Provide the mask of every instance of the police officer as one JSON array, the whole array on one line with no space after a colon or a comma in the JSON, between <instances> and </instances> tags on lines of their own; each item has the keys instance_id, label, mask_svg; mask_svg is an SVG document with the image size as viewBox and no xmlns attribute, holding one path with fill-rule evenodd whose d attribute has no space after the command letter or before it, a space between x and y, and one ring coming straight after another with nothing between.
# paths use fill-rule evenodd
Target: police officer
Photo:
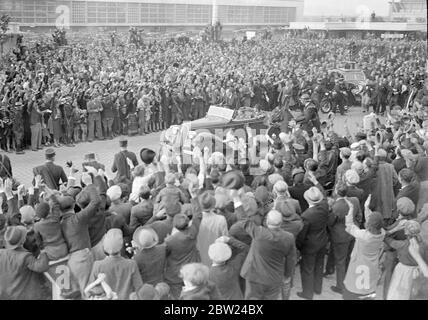
<instances>
[{"instance_id":1,"label":"police officer","mask_svg":"<svg viewBox=\"0 0 428 320\"><path fill-rule=\"evenodd\" d=\"M15 102L14 106L11 111L12 128L15 144L15 148L16 154L24 154L23 148L24 134L24 128L23 109L23 105L21 100Z\"/></svg>"},{"instance_id":2,"label":"police officer","mask_svg":"<svg viewBox=\"0 0 428 320\"><path fill-rule=\"evenodd\" d=\"M303 112L305 119L302 125L302 129L306 130L308 132L313 131L311 130L315 127L319 132L320 130L320 121L317 108L313 102L312 102L310 97L309 94L304 93L301 97L301 101L304 107Z\"/></svg>"}]
</instances>

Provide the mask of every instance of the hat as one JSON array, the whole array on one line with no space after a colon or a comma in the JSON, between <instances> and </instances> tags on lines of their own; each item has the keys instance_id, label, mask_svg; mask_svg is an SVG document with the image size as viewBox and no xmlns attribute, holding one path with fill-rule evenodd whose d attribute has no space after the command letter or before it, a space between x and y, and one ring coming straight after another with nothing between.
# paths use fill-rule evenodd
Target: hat
<instances>
[{"instance_id":1,"label":"hat","mask_svg":"<svg viewBox=\"0 0 428 320\"><path fill-rule=\"evenodd\" d=\"M407 220L404 225L405 234L411 236L415 236L421 233L421 225L415 220Z\"/></svg>"},{"instance_id":2,"label":"hat","mask_svg":"<svg viewBox=\"0 0 428 320\"><path fill-rule=\"evenodd\" d=\"M173 225L176 229L180 230L184 230L188 225L189 224L189 220L188 216L182 213L178 213L180 214L176 214L173 219Z\"/></svg>"},{"instance_id":3,"label":"hat","mask_svg":"<svg viewBox=\"0 0 428 320\"><path fill-rule=\"evenodd\" d=\"M143 226L139 226L135 231L133 235L133 239L137 244L140 249L148 249L153 247L157 245L159 241L159 239L157 233L152 228L148 228Z\"/></svg>"},{"instance_id":4,"label":"hat","mask_svg":"<svg viewBox=\"0 0 428 320\"><path fill-rule=\"evenodd\" d=\"M153 285L145 283L137 292L132 292L130 295L130 300L159 300L159 294Z\"/></svg>"},{"instance_id":5,"label":"hat","mask_svg":"<svg viewBox=\"0 0 428 320\"><path fill-rule=\"evenodd\" d=\"M268 201L269 199L269 193L268 189L264 186L261 186L257 187L254 193L255 198L257 202L262 203L264 203Z\"/></svg>"},{"instance_id":6,"label":"hat","mask_svg":"<svg viewBox=\"0 0 428 320\"><path fill-rule=\"evenodd\" d=\"M27 229L23 226L8 226L4 235L4 239L6 243L6 248L10 249L14 249L19 247L24 244L26 237L27 233Z\"/></svg>"},{"instance_id":7,"label":"hat","mask_svg":"<svg viewBox=\"0 0 428 320\"><path fill-rule=\"evenodd\" d=\"M211 209L215 208L216 202L216 200L214 196L211 192L207 191L206 191L200 195L199 200L202 210L206 210L207 211Z\"/></svg>"},{"instance_id":8,"label":"hat","mask_svg":"<svg viewBox=\"0 0 428 320\"><path fill-rule=\"evenodd\" d=\"M89 153L84 156L84 161L90 161L95 160L95 153Z\"/></svg>"},{"instance_id":9,"label":"hat","mask_svg":"<svg viewBox=\"0 0 428 320\"><path fill-rule=\"evenodd\" d=\"M48 203L44 202L40 202L35 208L35 213L37 217L41 218L45 218L50 212L50 207Z\"/></svg>"},{"instance_id":10,"label":"hat","mask_svg":"<svg viewBox=\"0 0 428 320\"><path fill-rule=\"evenodd\" d=\"M272 210L267 214L266 223L266 224L270 226L274 226L279 227L282 223L282 213L276 210Z\"/></svg>"},{"instance_id":11,"label":"hat","mask_svg":"<svg viewBox=\"0 0 428 320\"><path fill-rule=\"evenodd\" d=\"M106 194L110 199L112 202L116 201L120 199L122 195L122 189L117 185L113 185L107 190Z\"/></svg>"},{"instance_id":12,"label":"hat","mask_svg":"<svg viewBox=\"0 0 428 320\"><path fill-rule=\"evenodd\" d=\"M242 202L242 208L248 218L249 217L256 215L258 211L258 206L256 201L255 198L247 196L243 196L241 200Z\"/></svg>"},{"instance_id":13,"label":"hat","mask_svg":"<svg viewBox=\"0 0 428 320\"><path fill-rule=\"evenodd\" d=\"M345 157L350 157L352 153L351 149L350 149L346 147L342 147L344 148L340 148L340 150L341 154Z\"/></svg>"},{"instance_id":14,"label":"hat","mask_svg":"<svg viewBox=\"0 0 428 320\"><path fill-rule=\"evenodd\" d=\"M383 149L378 149L377 153L378 157L386 158L387 156L387 152Z\"/></svg>"},{"instance_id":15,"label":"hat","mask_svg":"<svg viewBox=\"0 0 428 320\"><path fill-rule=\"evenodd\" d=\"M260 169L264 171L265 172L267 172L270 168L270 164L267 160L263 159L261 161L260 159L259 165Z\"/></svg>"},{"instance_id":16,"label":"hat","mask_svg":"<svg viewBox=\"0 0 428 320\"><path fill-rule=\"evenodd\" d=\"M104 237L103 244L104 250L107 254L112 255L116 254L120 252L123 246L123 235L121 230L117 228L113 228L108 230Z\"/></svg>"},{"instance_id":17,"label":"hat","mask_svg":"<svg viewBox=\"0 0 428 320\"><path fill-rule=\"evenodd\" d=\"M346 171L344 176L346 181L351 184L355 184L359 183L360 179L360 178L357 172L353 169L350 169Z\"/></svg>"},{"instance_id":18,"label":"hat","mask_svg":"<svg viewBox=\"0 0 428 320\"><path fill-rule=\"evenodd\" d=\"M45 152L46 159L47 158L52 158L56 154L54 149L50 148L48 148Z\"/></svg>"},{"instance_id":19,"label":"hat","mask_svg":"<svg viewBox=\"0 0 428 320\"><path fill-rule=\"evenodd\" d=\"M357 141L364 140L368 139L367 138L367 135L365 133L361 132L357 132L355 136Z\"/></svg>"},{"instance_id":20,"label":"hat","mask_svg":"<svg viewBox=\"0 0 428 320\"><path fill-rule=\"evenodd\" d=\"M232 255L232 251L230 247L226 243L220 242L214 242L214 243L210 245L208 251L208 255L211 260L216 263L221 263L226 261L229 260Z\"/></svg>"},{"instance_id":21,"label":"hat","mask_svg":"<svg viewBox=\"0 0 428 320\"><path fill-rule=\"evenodd\" d=\"M273 185L277 183L277 182L284 181L283 175L282 177L281 175L277 173L274 173L268 176L269 183Z\"/></svg>"},{"instance_id":22,"label":"hat","mask_svg":"<svg viewBox=\"0 0 428 320\"><path fill-rule=\"evenodd\" d=\"M288 217L296 213L295 207L291 205L290 201L289 201L286 199L279 199L275 204L275 205L274 209L280 212L284 217Z\"/></svg>"},{"instance_id":23,"label":"hat","mask_svg":"<svg viewBox=\"0 0 428 320\"><path fill-rule=\"evenodd\" d=\"M237 170L233 170L225 173L222 177L222 185L224 188L231 189L239 189L243 187L244 183L244 178L243 173Z\"/></svg>"},{"instance_id":24,"label":"hat","mask_svg":"<svg viewBox=\"0 0 428 320\"><path fill-rule=\"evenodd\" d=\"M147 165L152 163L156 155L156 154L153 150L145 148L143 148L140 152L140 157L143 163L144 163Z\"/></svg>"},{"instance_id":25,"label":"hat","mask_svg":"<svg viewBox=\"0 0 428 320\"><path fill-rule=\"evenodd\" d=\"M305 117L304 115L299 115L294 119L297 125L297 123L299 123L304 122L306 118Z\"/></svg>"},{"instance_id":26,"label":"hat","mask_svg":"<svg viewBox=\"0 0 428 320\"><path fill-rule=\"evenodd\" d=\"M65 211L74 208L75 201L73 197L67 195L65 196L60 196L58 199L59 207L61 211Z\"/></svg>"},{"instance_id":27,"label":"hat","mask_svg":"<svg viewBox=\"0 0 428 320\"><path fill-rule=\"evenodd\" d=\"M306 191L304 193L304 197L307 202L311 204L316 204L320 203L323 199L324 197L322 193L318 188L313 186Z\"/></svg>"},{"instance_id":28,"label":"hat","mask_svg":"<svg viewBox=\"0 0 428 320\"><path fill-rule=\"evenodd\" d=\"M284 181L279 181L275 183L273 187L273 191L280 194L288 191L288 186L286 182Z\"/></svg>"},{"instance_id":29,"label":"hat","mask_svg":"<svg viewBox=\"0 0 428 320\"><path fill-rule=\"evenodd\" d=\"M295 144L294 142L293 147L296 151L301 151L305 150L305 147L303 145L296 143Z\"/></svg>"},{"instance_id":30,"label":"hat","mask_svg":"<svg viewBox=\"0 0 428 320\"><path fill-rule=\"evenodd\" d=\"M122 147L127 147L128 143L128 141L125 137L121 137L119 140L119 146Z\"/></svg>"},{"instance_id":31,"label":"hat","mask_svg":"<svg viewBox=\"0 0 428 320\"><path fill-rule=\"evenodd\" d=\"M32 224L36 215L35 211L32 206L26 205L19 209L19 211L21 215L21 223L26 224Z\"/></svg>"},{"instance_id":32,"label":"hat","mask_svg":"<svg viewBox=\"0 0 428 320\"><path fill-rule=\"evenodd\" d=\"M413 214L415 210L415 205L411 199L407 197L402 197L398 199L396 204L397 210L401 215L406 216Z\"/></svg>"},{"instance_id":33,"label":"hat","mask_svg":"<svg viewBox=\"0 0 428 320\"><path fill-rule=\"evenodd\" d=\"M71 196L74 199L76 199L76 197L82 190L83 189L79 186L71 186L66 190L65 195Z\"/></svg>"},{"instance_id":34,"label":"hat","mask_svg":"<svg viewBox=\"0 0 428 320\"><path fill-rule=\"evenodd\" d=\"M306 100L306 101L311 99L309 95L310 94L305 94L307 93L303 94L301 97L301 100Z\"/></svg>"},{"instance_id":35,"label":"hat","mask_svg":"<svg viewBox=\"0 0 428 320\"><path fill-rule=\"evenodd\" d=\"M305 170L303 168L299 167L298 168L294 168L292 171L292 177L294 178L295 175L300 174L305 174Z\"/></svg>"}]
</instances>

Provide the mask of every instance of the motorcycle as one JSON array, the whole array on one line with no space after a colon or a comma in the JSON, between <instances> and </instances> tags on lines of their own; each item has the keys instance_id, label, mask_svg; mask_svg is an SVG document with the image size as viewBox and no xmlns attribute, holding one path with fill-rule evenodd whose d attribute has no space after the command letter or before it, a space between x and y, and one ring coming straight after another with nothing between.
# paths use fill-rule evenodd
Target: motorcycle
<instances>
[{"instance_id":1,"label":"motorcycle","mask_svg":"<svg viewBox=\"0 0 428 320\"><path fill-rule=\"evenodd\" d=\"M323 95L325 96L321 99L320 108L323 113L329 113L332 111L336 112L337 108L339 108L340 109L336 101L336 95L338 94L333 91L328 91ZM341 113L343 116L343 113L348 111L348 105L344 105L342 110ZM346 97L347 93L343 91L342 93L345 97L346 100Z\"/></svg>"},{"instance_id":2,"label":"motorcycle","mask_svg":"<svg viewBox=\"0 0 428 320\"><path fill-rule=\"evenodd\" d=\"M320 104L320 108L323 113L329 113L333 110L334 102L334 94L332 91L328 91L324 93L324 97L321 100Z\"/></svg>"}]
</instances>

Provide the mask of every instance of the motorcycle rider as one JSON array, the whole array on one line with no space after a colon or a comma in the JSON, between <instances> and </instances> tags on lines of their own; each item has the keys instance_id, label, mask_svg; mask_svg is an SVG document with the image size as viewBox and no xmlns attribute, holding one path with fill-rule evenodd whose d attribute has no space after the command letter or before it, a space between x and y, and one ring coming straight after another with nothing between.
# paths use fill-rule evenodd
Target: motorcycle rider
<instances>
[{"instance_id":1,"label":"motorcycle rider","mask_svg":"<svg viewBox=\"0 0 428 320\"><path fill-rule=\"evenodd\" d=\"M327 89L323 83L322 79L321 78L317 78L316 83L313 87L312 92L311 98L313 102L314 102L318 109L320 108L321 101L324 95L324 94L327 90Z\"/></svg>"},{"instance_id":2,"label":"motorcycle rider","mask_svg":"<svg viewBox=\"0 0 428 320\"><path fill-rule=\"evenodd\" d=\"M347 105L347 101L345 96L346 90L346 88L343 77L335 80L335 85L333 89L333 90L334 101L333 112L337 113L337 107L339 107L339 111L341 115L344 115L345 109L345 105Z\"/></svg>"},{"instance_id":3,"label":"motorcycle rider","mask_svg":"<svg viewBox=\"0 0 428 320\"><path fill-rule=\"evenodd\" d=\"M305 119L302 125L302 129L306 130L308 133L311 132L314 127L319 131L320 131L320 127L321 125L319 117L318 110L314 103L312 102L310 96L306 93L301 96L301 101L304 107L303 110L303 114L305 118Z\"/></svg>"}]
</instances>

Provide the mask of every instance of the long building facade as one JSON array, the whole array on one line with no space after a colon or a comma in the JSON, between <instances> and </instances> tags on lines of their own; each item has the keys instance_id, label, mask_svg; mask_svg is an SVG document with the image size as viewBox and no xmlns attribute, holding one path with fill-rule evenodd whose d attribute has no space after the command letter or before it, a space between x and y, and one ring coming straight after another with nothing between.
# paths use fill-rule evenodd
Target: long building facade
<instances>
[{"instance_id":1,"label":"long building facade","mask_svg":"<svg viewBox=\"0 0 428 320\"><path fill-rule=\"evenodd\" d=\"M28 27L53 27L59 24L65 25L65 27L97 27L154 26L202 26L219 21L225 26L283 26L300 19L303 14L303 0L183 0L128 0L124 1L102 0L85 1L81 0L0 0L0 14L6 13L13 17L13 21L21 26Z\"/></svg>"}]
</instances>

